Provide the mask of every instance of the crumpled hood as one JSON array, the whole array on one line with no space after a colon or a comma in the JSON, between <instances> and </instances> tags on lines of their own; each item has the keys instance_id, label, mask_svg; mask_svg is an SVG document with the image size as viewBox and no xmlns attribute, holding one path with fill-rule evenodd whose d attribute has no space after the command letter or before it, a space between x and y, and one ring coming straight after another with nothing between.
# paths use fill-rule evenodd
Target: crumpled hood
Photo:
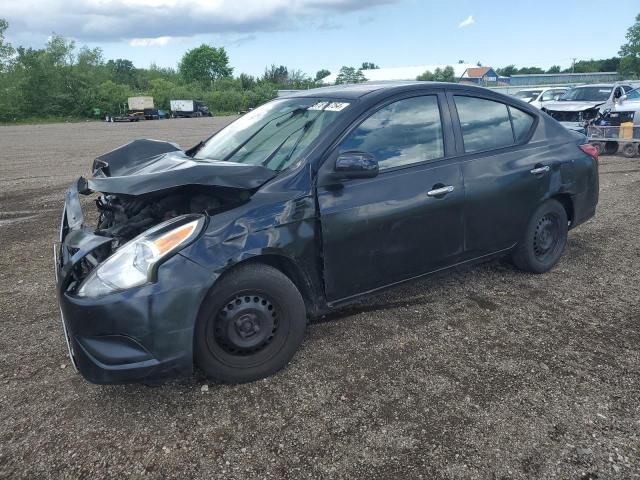
<instances>
[{"instance_id":1,"label":"crumpled hood","mask_svg":"<svg viewBox=\"0 0 640 480\"><path fill-rule=\"evenodd\" d=\"M105 193L139 195L189 185L215 186L248 190L256 189L275 176L276 172L261 166L248 165L232 162L208 160L197 160L190 157L174 143L145 139L131 142L96 158L93 164L93 177L87 180L88 186L91 190Z\"/></svg>"},{"instance_id":2,"label":"crumpled hood","mask_svg":"<svg viewBox=\"0 0 640 480\"><path fill-rule=\"evenodd\" d=\"M547 110L557 111L574 112L578 112L591 109L600 105L606 102L599 101L595 102L579 101L560 101L556 102L552 102L545 104L544 108Z\"/></svg>"}]
</instances>

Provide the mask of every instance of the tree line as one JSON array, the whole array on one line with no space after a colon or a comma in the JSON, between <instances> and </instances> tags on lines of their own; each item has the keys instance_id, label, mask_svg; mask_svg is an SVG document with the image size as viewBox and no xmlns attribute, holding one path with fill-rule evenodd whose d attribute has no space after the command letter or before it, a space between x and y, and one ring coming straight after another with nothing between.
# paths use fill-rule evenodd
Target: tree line
<instances>
[{"instance_id":1,"label":"tree line","mask_svg":"<svg viewBox=\"0 0 640 480\"><path fill-rule=\"evenodd\" d=\"M255 76L242 73L235 75L226 50L204 44L188 51L184 54L176 69L160 67L152 64L149 68L138 68L128 59L105 59L100 48L78 47L75 42L56 34L52 35L44 47L39 49L20 47L15 48L5 40L5 33L9 27L8 22L0 17L0 122L47 118L92 117L98 112L119 114L129 96L144 95L153 96L156 108L169 110L169 99L195 99L204 101L215 114L235 112L255 107L275 97L277 89L308 89L322 85L331 72L323 68L312 77L297 69L275 64L267 67L262 75ZM498 74L508 76L519 74L616 71L626 78L640 78L640 13L626 33L627 43L621 46L618 57L598 60L581 60L564 70L557 65L545 70L538 67L518 67L511 65L496 69ZM335 84L358 83L368 81L363 71L380 68L372 62L363 62L359 67L343 66L337 74ZM452 66L422 73L416 80L457 82Z\"/></svg>"},{"instance_id":2,"label":"tree line","mask_svg":"<svg viewBox=\"0 0 640 480\"><path fill-rule=\"evenodd\" d=\"M15 48L5 40L5 33L9 26L7 21L0 18L0 122L55 118L80 118L100 115L125 113L127 97L142 95L153 96L155 108L169 110L170 99L195 99L203 101L214 114L233 113L255 107L275 97L278 89L305 89L318 87L331 72L325 69L319 70L313 78L298 69L292 69L282 65L267 66L262 75L255 76L244 73L235 76L226 50L204 44L185 52L176 69L160 67L153 64L148 68L138 68L129 60L123 58L106 60L100 48L78 47L75 42L59 35L53 34L42 49L19 47ZM370 62L364 62L360 68L342 67L336 83L356 83L366 80L360 70L378 67Z\"/></svg>"}]
</instances>

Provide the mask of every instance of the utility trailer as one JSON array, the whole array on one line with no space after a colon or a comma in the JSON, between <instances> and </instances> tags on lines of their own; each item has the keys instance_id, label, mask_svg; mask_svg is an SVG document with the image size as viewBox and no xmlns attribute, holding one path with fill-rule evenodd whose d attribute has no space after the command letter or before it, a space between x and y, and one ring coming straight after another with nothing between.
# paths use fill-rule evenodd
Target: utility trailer
<instances>
[{"instance_id":1,"label":"utility trailer","mask_svg":"<svg viewBox=\"0 0 640 480\"><path fill-rule=\"evenodd\" d=\"M170 100L170 104L171 116L174 118L190 118L208 116L212 116L212 114L207 106L203 102L195 100Z\"/></svg>"},{"instance_id":2,"label":"utility trailer","mask_svg":"<svg viewBox=\"0 0 640 480\"><path fill-rule=\"evenodd\" d=\"M107 114L105 117L105 121L110 123L119 122L138 122L143 116L136 114L129 113L127 107L128 105L123 103L119 105L119 114Z\"/></svg>"},{"instance_id":3,"label":"utility trailer","mask_svg":"<svg viewBox=\"0 0 640 480\"><path fill-rule=\"evenodd\" d=\"M588 142L595 147L599 153L610 155L616 154L620 149L622 153L626 158L631 158L640 155L640 125L635 125L632 123L628 122L619 126L595 125L588 125L587 130Z\"/></svg>"}]
</instances>

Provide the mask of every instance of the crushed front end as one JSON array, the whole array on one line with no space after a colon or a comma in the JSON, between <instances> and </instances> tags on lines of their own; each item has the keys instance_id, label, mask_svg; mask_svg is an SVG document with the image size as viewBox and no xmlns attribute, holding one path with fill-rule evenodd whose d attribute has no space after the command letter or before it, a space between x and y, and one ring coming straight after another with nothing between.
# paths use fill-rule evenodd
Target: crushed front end
<instances>
[{"instance_id":1,"label":"crushed front end","mask_svg":"<svg viewBox=\"0 0 640 480\"><path fill-rule=\"evenodd\" d=\"M583 134L586 134L588 124L598 117L599 113L599 107L589 107L582 110L568 109L562 109L563 105L559 105L560 102L557 102L552 106L543 107L542 111L546 113L563 125L567 129L576 131Z\"/></svg>"},{"instance_id":2,"label":"crushed front end","mask_svg":"<svg viewBox=\"0 0 640 480\"><path fill-rule=\"evenodd\" d=\"M86 191L86 181L79 179L66 192L59 239L54 248L57 291L65 336L73 364L86 379L94 383L119 383L186 375L193 371L193 331L201 301L213 281L210 273L178 252L168 257L154 270L154 277L130 288L93 289L83 292L90 278L96 277L96 270L118 251L127 247L127 238L149 228L151 224L149 220L119 230L116 223L105 229L102 211L97 229L86 227L78 191ZM101 196L96 202L105 202Z\"/></svg>"}]
</instances>

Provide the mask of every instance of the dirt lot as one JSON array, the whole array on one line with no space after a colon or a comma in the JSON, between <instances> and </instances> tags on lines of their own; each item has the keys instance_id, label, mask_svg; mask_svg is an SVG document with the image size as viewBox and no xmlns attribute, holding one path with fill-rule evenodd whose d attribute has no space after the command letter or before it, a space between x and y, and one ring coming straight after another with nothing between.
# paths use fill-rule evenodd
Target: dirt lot
<instances>
[{"instance_id":1,"label":"dirt lot","mask_svg":"<svg viewBox=\"0 0 640 480\"><path fill-rule=\"evenodd\" d=\"M72 371L67 358L54 293L51 245L56 235L64 188L78 175L87 173L92 158L131 139L143 137L175 140L187 148L229 120L216 118L124 124L98 123L0 127L0 464L0 478L356 478L495 479L548 478L594 480L640 478L640 159L603 158L601 169L601 201L596 219L571 232L565 259L550 273L539 277L516 272L507 262L496 262L436 277L398 289L311 325L301 351L286 371L263 381L240 386L213 385L198 376L157 386L92 386Z\"/></svg>"}]
</instances>

